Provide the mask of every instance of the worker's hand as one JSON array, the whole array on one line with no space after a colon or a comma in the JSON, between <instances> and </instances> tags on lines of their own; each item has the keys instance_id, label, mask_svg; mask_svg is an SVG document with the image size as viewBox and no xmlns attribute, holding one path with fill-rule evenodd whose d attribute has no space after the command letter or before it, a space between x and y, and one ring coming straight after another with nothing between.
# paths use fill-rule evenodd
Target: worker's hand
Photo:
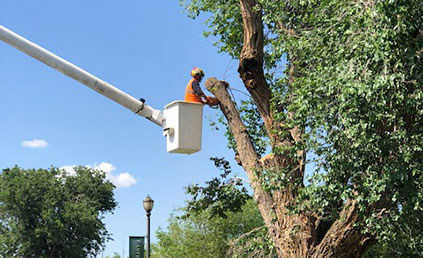
<instances>
[{"instance_id":1,"label":"worker's hand","mask_svg":"<svg viewBox=\"0 0 423 258\"><path fill-rule=\"evenodd\" d=\"M219 103L218 99L213 97L207 96L207 103L210 107L215 106L217 106Z\"/></svg>"},{"instance_id":2,"label":"worker's hand","mask_svg":"<svg viewBox=\"0 0 423 258\"><path fill-rule=\"evenodd\" d=\"M210 107L212 107L211 103L209 101L207 97L207 101L206 99L205 104L206 104Z\"/></svg>"}]
</instances>

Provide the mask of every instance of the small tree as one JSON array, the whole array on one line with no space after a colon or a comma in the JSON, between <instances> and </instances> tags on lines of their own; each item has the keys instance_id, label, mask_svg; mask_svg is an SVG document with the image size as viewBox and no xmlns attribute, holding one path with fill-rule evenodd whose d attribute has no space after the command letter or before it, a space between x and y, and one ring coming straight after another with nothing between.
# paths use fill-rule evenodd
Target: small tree
<instances>
[{"instance_id":1,"label":"small tree","mask_svg":"<svg viewBox=\"0 0 423 258\"><path fill-rule=\"evenodd\" d=\"M75 168L76 173L73 177L66 175L64 171L55 168L34 170L30 169L26 170L18 167L4 169L0 176L0 257L87 257L93 257L100 252L103 245L110 237L102 220L105 213L113 211L117 204L113 196L113 184L105 180L105 173L84 167Z\"/></svg>"},{"instance_id":2,"label":"small tree","mask_svg":"<svg viewBox=\"0 0 423 258\"><path fill-rule=\"evenodd\" d=\"M153 245L153 253L152 257L172 257L177 258L181 257L192 258L203 257L201 258L228 257L276 257L269 242L262 218L260 216L256 204L250 199L237 211L225 211L225 218L215 216L211 209L201 210L195 212L191 210L189 216L184 216L180 217L172 216L169 220L169 224L166 230L159 229L156 233L158 239L157 243Z\"/></svg>"}]
</instances>

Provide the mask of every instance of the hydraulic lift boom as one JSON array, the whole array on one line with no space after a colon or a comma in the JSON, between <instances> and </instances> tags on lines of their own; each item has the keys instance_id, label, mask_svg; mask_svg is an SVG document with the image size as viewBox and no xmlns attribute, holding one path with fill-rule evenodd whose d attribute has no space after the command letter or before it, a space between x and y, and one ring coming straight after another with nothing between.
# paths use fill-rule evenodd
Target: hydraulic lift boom
<instances>
[{"instance_id":1,"label":"hydraulic lift boom","mask_svg":"<svg viewBox=\"0 0 423 258\"><path fill-rule=\"evenodd\" d=\"M137 99L118 89L112 85L87 72L75 65L65 60L43 48L0 25L0 40L1 40L34 58L70 77L78 81L84 85L113 100L137 114L145 118L162 127L163 125L163 112L160 110L156 110Z\"/></svg>"}]
</instances>

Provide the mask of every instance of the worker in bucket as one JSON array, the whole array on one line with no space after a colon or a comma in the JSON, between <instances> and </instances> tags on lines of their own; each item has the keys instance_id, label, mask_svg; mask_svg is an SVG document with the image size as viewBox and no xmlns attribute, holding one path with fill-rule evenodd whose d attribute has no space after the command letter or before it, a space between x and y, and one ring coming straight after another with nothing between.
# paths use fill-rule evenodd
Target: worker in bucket
<instances>
[{"instance_id":1,"label":"worker in bucket","mask_svg":"<svg viewBox=\"0 0 423 258\"><path fill-rule=\"evenodd\" d=\"M202 69L196 67L194 68L193 68L191 72L191 76L193 77L188 83L185 92L185 101L188 102L192 102L204 104L208 104L210 106L215 106L219 103L217 99L213 97L206 96L203 92L200 87L200 83L203 78L204 78L204 73Z\"/></svg>"}]
</instances>

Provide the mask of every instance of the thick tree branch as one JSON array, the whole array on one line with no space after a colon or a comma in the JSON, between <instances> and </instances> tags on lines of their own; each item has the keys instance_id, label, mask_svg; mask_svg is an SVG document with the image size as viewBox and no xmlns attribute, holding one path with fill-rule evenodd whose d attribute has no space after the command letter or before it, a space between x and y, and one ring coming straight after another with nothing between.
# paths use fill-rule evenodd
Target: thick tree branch
<instances>
[{"instance_id":1,"label":"thick tree branch","mask_svg":"<svg viewBox=\"0 0 423 258\"><path fill-rule=\"evenodd\" d=\"M205 83L206 89L213 93L219 101L219 106L226 118L229 124L229 126L237 142L237 151L239 155L239 158L244 167L248 169L250 168L259 166L258 161L259 158L254 148L249 135L245 126L235 105L229 95L227 88L230 85L224 81L220 81L213 77L207 79ZM239 148L240 145L244 148Z\"/></svg>"},{"instance_id":2,"label":"thick tree branch","mask_svg":"<svg viewBox=\"0 0 423 258\"><path fill-rule=\"evenodd\" d=\"M261 173L262 167L262 163L260 162L258 154L256 153L244 123L241 118L240 115L227 90L228 84L227 82L218 80L215 78L208 78L205 83L205 87L219 100L219 106L226 118L231 131L236 140L237 162L242 165L246 172L252 187L254 191L254 195L260 210L260 211L269 230L273 230L274 228L273 221L275 216L272 197L270 193L263 191L262 187L257 176Z\"/></svg>"},{"instance_id":3,"label":"thick tree branch","mask_svg":"<svg viewBox=\"0 0 423 258\"><path fill-rule=\"evenodd\" d=\"M298 128L286 128L281 121L275 122L270 105L272 95L268 84L264 76L263 58L264 40L262 14L260 10L257 10L257 6L256 0L240 0L243 23L244 38L242 51L241 51L238 71L243 82L255 102L264 122L266 130L273 147L278 146L293 146L296 142L301 141L302 130ZM279 164L285 162L287 156L276 155L271 158L276 159ZM297 177L303 177L304 169L300 169ZM281 134L282 131L288 131L288 134ZM304 156L303 151L297 156ZM283 108L281 108L278 112L283 112ZM299 163L304 163L301 159ZM282 138L280 135L284 135Z\"/></svg>"},{"instance_id":4,"label":"thick tree branch","mask_svg":"<svg viewBox=\"0 0 423 258\"><path fill-rule=\"evenodd\" d=\"M332 225L321 242L313 249L311 257L315 258L332 257L361 257L365 252L375 241L373 236L368 236L364 235L360 232L360 228L354 225L359 221L357 202L354 200L348 200L345 204L340 214L340 216Z\"/></svg>"},{"instance_id":5,"label":"thick tree branch","mask_svg":"<svg viewBox=\"0 0 423 258\"><path fill-rule=\"evenodd\" d=\"M262 13L254 9L256 4L256 0L240 0L242 14L244 34L244 44L239 59L240 61L238 71L245 86L250 93L256 104L260 113L263 118L267 132L271 136L275 134L272 131L272 119L270 107L271 93L264 76L263 67L263 47L264 45L262 17Z\"/></svg>"},{"instance_id":6,"label":"thick tree branch","mask_svg":"<svg viewBox=\"0 0 423 258\"><path fill-rule=\"evenodd\" d=\"M220 81L213 77L207 79L205 83L205 87L219 100L219 106L226 118L231 131L234 136L236 140L237 154L237 159L244 168L249 171L260 168L259 157L256 153L245 125L242 120L238 111L229 94L227 90L228 83L224 81ZM256 181L256 175L252 174L248 175L252 181Z\"/></svg>"}]
</instances>

